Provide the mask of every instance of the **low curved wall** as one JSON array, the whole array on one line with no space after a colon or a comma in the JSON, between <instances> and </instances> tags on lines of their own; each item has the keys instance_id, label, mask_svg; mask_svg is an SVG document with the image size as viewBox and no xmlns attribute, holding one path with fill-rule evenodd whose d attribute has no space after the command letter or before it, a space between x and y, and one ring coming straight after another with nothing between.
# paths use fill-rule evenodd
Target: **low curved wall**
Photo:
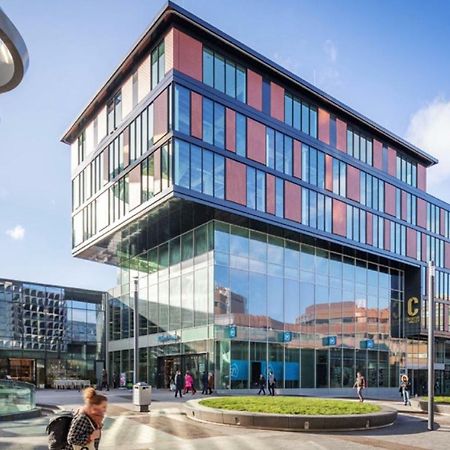
<instances>
[{"instance_id":1,"label":"low curved wall","mask_svg":"<svg viewBox=\"0 0 450 450\"><path fill-rule=\"evenodd\" d=\"M250 428L255 428L288 431L336 431L363 430L383 427L391 425L394 423L397 417L397 411L393 409L382 406L379 412L365 414L347 415L323 415L319 416L254 413L249 412L225 410L212 408L201 405L200 400L191 400L185 403L188 410L187 416L192 419L226 425L232 425Z\"/></svg>"},{"instance_id":2,"label":"low curved wall","mask_svg":"<svg viewBox=\"0 0 450 450\"><path fill-rule=\"evenodd\" d=\"M37 411L35 399L35 386L29 383L13 381L14 380L0 380L0 420L16 420L17 417L27 418L37 414Z\"/></svg>"},{"instance_id":3,"label":"low curved wall","mask_svg":"<svg viewBox=\"0 0 450 450\"><path fill-rule=\"evenodd\" d=\"M434 403L434 411L437 413L441 414L450 415L450 404L440 403ZM426 400L419 400L418 402L419 406L423 411L428 412L428 401Z\"/></svg>"}]
</instances>

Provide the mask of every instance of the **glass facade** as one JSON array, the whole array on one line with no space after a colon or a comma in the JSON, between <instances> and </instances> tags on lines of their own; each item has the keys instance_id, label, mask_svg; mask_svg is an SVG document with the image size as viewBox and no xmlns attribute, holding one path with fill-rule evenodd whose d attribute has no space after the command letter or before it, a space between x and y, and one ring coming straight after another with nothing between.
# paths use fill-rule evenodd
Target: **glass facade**
<instances>
[{"instance_id":1,"label":"glass facade","mask_svg":"<svg viewBox=\"0 0 450 450\"><path fill-rule=\"evenodd\" d=\"M13 378L40 384L51 384L54 378L76 378L89 379L93 382L97 382L96 361L104 361L104 323L105 319L101 293L92 291L74 290L70 288L58 287L4 280L0 280L0 314L3 319L0 325L0 371L7 373Z\"/></svg>"}]
</instances>

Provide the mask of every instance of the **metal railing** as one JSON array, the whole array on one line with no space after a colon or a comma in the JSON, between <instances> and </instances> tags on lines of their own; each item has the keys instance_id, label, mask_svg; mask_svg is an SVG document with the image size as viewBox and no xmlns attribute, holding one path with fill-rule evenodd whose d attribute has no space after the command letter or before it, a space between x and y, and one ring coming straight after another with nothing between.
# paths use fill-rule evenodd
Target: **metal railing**
<instances>
[{"instance_id":1,"label":"metal railing","mask_svg":"<svg viewBox=\"0 0 450 450\"><path fill-rule=\"evenodd\" d=\"M33 384L10 380L0 380L0 416L3 415L12 414L29 411L35 409L36 405L36 388Z\"/></svg>"}]
</instances>

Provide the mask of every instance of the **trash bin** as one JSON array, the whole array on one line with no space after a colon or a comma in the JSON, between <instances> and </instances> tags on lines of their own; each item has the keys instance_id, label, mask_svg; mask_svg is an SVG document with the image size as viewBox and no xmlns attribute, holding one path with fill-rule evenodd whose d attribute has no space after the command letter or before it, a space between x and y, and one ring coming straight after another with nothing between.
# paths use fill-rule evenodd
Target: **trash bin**
<instances>
[{"instance_id":1,"label":"trash bin","mask_svg":"<svg viewBox=\"0 0 450 450\"><path fill-rule=\"evenodd\" d=\"M151 403L151 388L148 384L143 382L138 382L133 387L133 403L137 410L141 412L149 412L149 406Z\"/></svg>"}]
</instances>

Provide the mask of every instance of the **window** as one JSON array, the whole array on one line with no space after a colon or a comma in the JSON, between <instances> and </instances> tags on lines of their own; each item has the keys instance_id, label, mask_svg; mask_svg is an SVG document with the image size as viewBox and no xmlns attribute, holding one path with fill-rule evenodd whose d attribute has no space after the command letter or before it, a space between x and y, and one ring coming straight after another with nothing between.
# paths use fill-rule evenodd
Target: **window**
<instances>
[{"instance_id":1,"label":"window","mask_svg":"<svg viewBox=\"0 0 450 450\"><path fill-rule=\"evenodd\" d=\"M247 207L258 211L265 212L265 172L257 170L247 165Z\"/></svg>"},{"instance_id":2,"label":"window","mask_svg":"<svg viewBox=\"0 0 450 450\"><path fill-rule=\"evenodd\" d=\"M303 143L302 148L302 179L306 182L318 187L324 190L325 178L325 159L323 153Z\"/></svg>"},{"instance_id":3,"label":"window","mask_svg":"<svg viewBox=\"0 0 450 450\"><path fill-rule=\"evenodd\" d=\"M267 166L273 169L275 168L275 134L274 130L268 127L266 127L266 156Z\"/></svg>"},{"instance_id":4,"label":"window","mask_svg":"<svg viewBox=\"0 0 450 450\"><path fill-rule=\"evenodd\" d=\"M187 188L190 188L190 148L189 144L183 141L177 139L175 140L174 163L174 181L176 185Z\"/></svg>"},{"instance_id":5,"label":"window","mask_svg":"<svg viewBox=\"0 0 450 450\"><path fill-rule=\"evenodd\" d=\"M204 141L212 145L214 141L214 102L210 100L203 96L203 137L203 141Z\"/></svg>"},{"instance_id":6,"label":"window","mask_svg":"<svg viewBox=\"0 0 450 450\"><path fill-rule=\"evenodd\" d=\"M406 256L406 226L391 221L390 226L390 238L391 240L390 245L391 251L397 254L401 255Z\"/></svg>"},{"instance_id":7,"label":"window","mask_svg":"<svg viewBox=\"0 0 450 450\"><path fill-rule=\"evenodd\" d=\"M365 136L358 132L348 128L347 131L347 153L355 158L360 160L365 163L372 165L373 163L373 146L372 139Z\"/></svg>"},{"instance_id":8,"label":"window","mask_svg":"<svg viewBox=\"0 0 450 450\"><path fill-rule=\"evenodd\" d=\"M225 168L224 157L218 154L214 154L214 196L220 199L224 199L225 183Z\"/></svg>"},{"instance_id":9,"label":"window","mask_svg":"<svg viewBox=\"0 0 450 450\"><path fill-rule=\"evenodd\" d=\"M241 156L246 156L246 137L247 133L246 124L246 117L241 114L236 113L236 153Z\"/></svg>"},{"instance_id":10,"label":"window","mask_svg":"<svg viewBox=\"0 0 450 450\"><path fill-rule=\"evenodd\" d=\"M79 134L77 141L78 153L77 162L78 160L78 165L82 163L84 161L86 154L86 143L85 130L83 130L80 135Z\"/></svg>"},{"instance_id":11,"label":"window","mask_svg":"<svg viewBox=\"0 0 450 450\"><path fill-rule=\"evenodd\" d=\"M324 195L302 187L302 224L323 231L331 233L332 231L332 199Z\"/></svg>"},{"instance_id":12,"label":"window","mask_svg":"<svg viewBox=\"0 0 450 450\"><path fill-rule=\"evenodd\" d=\"M178 131L188 135L190 134L190 91L187 89L178 85L175 85L175 91L174 114L174 127L175 131Z\"/></svg>"},{"instance_id":13,"label":"window","mask_svg":"<svg viewBox=\"0 0 450 450\"><path fill-rule=\"evenodd\" d=\"M347 164L337 159L333 158L333 193L346 197L346 172Z\"/></svg>"},{"instance_id":14,"label":"window","mask_svg":"<svg viewBox=\"0 0 450 450\"><path fill-rule=\"evenodd\" d=\"M164 42L162 42L157 46L155 48L151 54L151 86L153 90L164 76L165 72L165 55Z\"/></svg>"},{"instance_id":15,"label":"window","mask_svg":"<svg viewBox=\"0 0 450 450\"><path fill-rule=\"evenodd\" d=\"M405 156L397 153L396 162L396 177L402 181L414 187L417 187L417 164Z\"/></svg>"},{"instance_id":16,"label":"window","mask_svg":"<svg viewBox=\"0 0 450 450\"><path fill-rule=\"evenodd\" d=\"M243 102L246 102L246 72L244 68L225 58L221 55L207 48L203 48L203 82L209 86L214 88L226 94Z\"/></svg>"},{"instance_id":17,"label":"window","mask_svg":"<svg viewBox=\"0 0 450 450\"><path fill-rule=\"evenodd\" d=\"M152 154L142 162L141 167L141 202L145 202L151 199L154 195L154 155Z\"/></svg>"},{"instance_id":18,"label":"window","mask_svg":"<svg viewBox=\"0 0 450 450\"><path fill-rule=\"evenodd\" d=\"M427 230L433 233L438 233L440 232L439 228L440 216L440 208L437 206L428 202L427 203Z\"/></svg>"},{"instance_id":19,"label":"window","mask_svg":"<svg viewBox=\"0 0 450 450\"><path fill-rule=\"evenodd\" d=\"M284 180L279 178L276 178L276 208L275 212L276 216L283 218L284 216Z\"/></svg>"},{"instance_id":20,"label":"window","mask_svg":"<svg viewBox=\"0 0 450 450\"><path fill-rule=\"evenodd\" d=\"M249 166L247 166L247 207L248 207L252 209L256 209L256 169L253 168Z\"/></svg>"},{"instance_id":21,"label":"window","mask_svg":"<svg viewBox=\"0 0 450 450\"><path fill-rule=\"evenodd\" d=\"M298 98L296 98L291 95L286 93L285 96L285 123L290 126L311 136L317 139L317 108Z\"/></svg>"},{"instance_id":22,"label":"window","mask_svg":"<svg viewBox=\"0 0 450 450\"><path fill-rule=\"evenodd\" d=\"M363 205L381 212L384 212L384 182L375 177L364 172L361 172L360 183L360 190L361 196L360 201Z\"/></svg>"},{"instance_id":23,"label":"window","mask_svg":"<svg viewBox=\"0 0 450 450\"><path fill-rule=\"evenodd\" d=\"M107 128L108 134L112 133L118 126L122 118L121 94L119 91L107 105Z\"/></svg>"},{"instance_id":24,"label":"window","mask_svg":"<svg viewBox=\"0 0 450 450\"><path fill-rule=\"evenodd\" d=\"M366 241L366 212L356 207L347 204L347 231L346 236L347 238L364 244Z\"/></svg>"},{"instance_id":25,"label":"window","mask_svg":"<svg viewBox=\"0 0 450 450\"><path fill-rule=\"evenodd\" d=\"M214 145L218 147L223 149L225 140L225 110L224 106L218 103L214 103Z\"/></svg>"},{"instance_id":26,"label":"window","mask_svg":"<svg viewBox=\"0 0 450 450\"><path fill-rule=\"evenodd\" d=\"M372 238L372 245L377 248L384 249L384 220L383 218L373 214L372 219L373 217Z\"/></svg>"}]
</instances>

